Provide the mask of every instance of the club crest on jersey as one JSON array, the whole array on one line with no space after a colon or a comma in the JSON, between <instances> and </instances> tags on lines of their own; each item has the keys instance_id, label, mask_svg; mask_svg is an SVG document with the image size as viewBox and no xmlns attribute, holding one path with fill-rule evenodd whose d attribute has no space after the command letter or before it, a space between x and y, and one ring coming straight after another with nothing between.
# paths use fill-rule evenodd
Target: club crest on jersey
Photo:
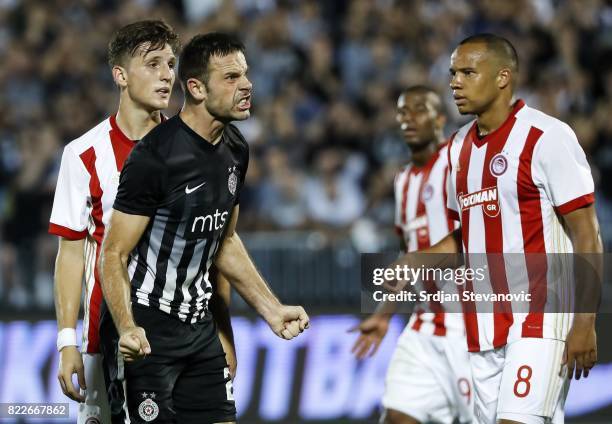
<instances>
[{"instance_id":1,"label":"club crest on jersey","mask_svg":"<svg viewBox=\"0 0 612 424\"><path fill-rule=\"evenodd\" d=\"M434 193L434 189L432 185L428 183L424 186L421 196L423 201L428 201L432 198Z\"/></svg>"},{"instance_id":2,"label":"club crest on jersey","mask_svg":"<svg viewBox=\"0 0 612 424\"><path fill-rule=\"evenodd\" d=\"M229 173L230 173L228 180L228 187L229 191L232 195L236 195L235 194L238 182L238 172L235 166L227 168Z\"/></svg>"},{"instance_id":3,"label":"club crest on jersey","mask_svg":"<svg viewBox=\"0 0 612 424\"><path fill-rule=\"evenodd\" d=\"M473 207L481 206L484 214L490 217L495 217L499 215L500 210L498 198L498 192L497 187L490 187L471 193L458 195L458 201L461 211L467 210Z\"/></svg>"},{"instance_id":4,"label":"club crest on jersey","mask_svg":"<svg viewBox=\"0 0 612 424\"><path fill-rule=\"evenodd\" d=\"M140 395L146 399L139 404L138 411L139 415L144 421L148 422L152 421L156 419L159 413L159 408L157 404L153 399L156 397L155 393L151 393L149 394L145 392Z\"/></svg>"},{"instance_id":5,"label":"club crest on jersey","mask_svg":"<svg viewBox=\"0 0 612 424\"><path fill-rule=\"evenodd\" d=\"M96 417L88 417L85 422L85 424L101 424L101 421Z\"/></svg>"},{"instance_id":6,"label":"club crest on jersey","mask_svg":"<svg viewBox=\"0 0 612 424\"><path fill-rule=\"evenodd\" d=\"M490 171L492 175L498 177L506 172L508 166L508 162L506 158L502 153L498 153L491 159L490 164Z\"/></svg>"}]
</instances>

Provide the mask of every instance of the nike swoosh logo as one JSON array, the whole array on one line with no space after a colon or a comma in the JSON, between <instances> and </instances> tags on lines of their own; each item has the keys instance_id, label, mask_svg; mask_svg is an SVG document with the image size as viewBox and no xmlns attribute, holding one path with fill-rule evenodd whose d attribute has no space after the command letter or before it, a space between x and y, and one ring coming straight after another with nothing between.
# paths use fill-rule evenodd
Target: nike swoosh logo
<instances>
[{"instance_id":1,"label":"nike swoosh logo","mask_svg":"<svg viewBox=\"0 0 612 424\"><path fill-rule=\"evenodd\" d=\"M188 184L185 188L185 193L188 194L189 194L195 191L199 188L206 184L206 182L203 183L193 188L189 188Z\"/></svg>"}]
</instances>

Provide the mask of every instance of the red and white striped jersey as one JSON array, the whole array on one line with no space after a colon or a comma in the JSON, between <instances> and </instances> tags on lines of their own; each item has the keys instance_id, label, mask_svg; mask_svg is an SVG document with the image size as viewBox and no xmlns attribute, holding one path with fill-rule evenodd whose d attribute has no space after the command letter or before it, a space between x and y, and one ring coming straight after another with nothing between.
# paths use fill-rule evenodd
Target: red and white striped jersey
<instances>
[{"instance_id":1,"label":"red and white striped jersey","mask_svg":"<svg viewBox=\"0 0 612 424\"><path fill-rule=\"evenodd\" d=\"M586 157L574 133L568 125L526 105L519 99L507 120L496 130L483 138L478 138L476 121L469 123L460 129L451 141L448 153L449 168L448 201L449 215L461 221L463 246L469 260L486 261L492 293L507 293L519 283L528 281L528 290L533 298L546 303L547 282L555 278L550 266L540 261L535 265L528 255L517 270L515 262L511 273L506 273L509 257L494 259L483 259L482 253L572 253L572 243L560 221L560 216L594 203L594 184ZM481 312L486 305L475 305L466 312L465 319L469 351L480 351L496 348L522 337L532 337L565 340L572 318L570 313L512 312L512 305L496 301L489 313ZM469 281L465 289L473 290Z\"/></svg>"},{"instance_id":2,"label":"red and white striped jersey","mask_svg":"<svg viewBox=\"0 0 612 424\"><path fill-rule=\"evenodd\" d=\"M111 116L80 137L69 143L64 149L54 199L49 228L50 233L72 240L86 239L85 246L85 272L84 277L86 288L84 307L84 315L82 345L82 352L99 353L99 337L100 309L102 299L102 294L97 265L101 244L117 192L120 173L124 162L135 144L122 133L115 121L115 116Z\"/></svg>"},{"instance_id":3,"label":"red and white striped jersey","mask_svg":"<svg viewBox=\"0 0 612 424\"><path fill-rule=\"evenodd\" d=\"M419 167L411 164L404 168L396 177L394 185L395 201L395 227L398 234L404 241L408 251L417 251L435 244L459 226L454 220L448 218L446 207L446 183L448 174L447 145L440 147L425 166ZM448 334L457 335L465 335L462 315L457 313L445 313L443 305L439 303L431 301L429 305L417 305L415 312L411 317L407 328L424 333L443 336ZM438 288L435 282L425 282L423 289L435 292L442 287Z\"/></svg>"}]
</instances>

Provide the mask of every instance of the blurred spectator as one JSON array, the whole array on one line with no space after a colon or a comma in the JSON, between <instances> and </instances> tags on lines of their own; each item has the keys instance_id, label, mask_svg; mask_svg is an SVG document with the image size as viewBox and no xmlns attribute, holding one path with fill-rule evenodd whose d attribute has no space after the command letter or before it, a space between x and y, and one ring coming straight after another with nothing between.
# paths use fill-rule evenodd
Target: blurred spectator
<instances>
[{"instance_id":1,"label":"blurred spectator","mask_svg":"<svg viewBox=\"0 0 612 424\"><path fill-rule=\"evenodd\" d=\"M319 152L315 160L314 173L305 184L306 206L310 219L315 225L329 227L333 229L343 229L348 227L362 215L365 207L365 198L358 181L363 171L359 158L353 156L348 160L344 161L342 152L336 148L326 148Z\"/></svg>"},{"instance_id":2,"label":"blurred spectator","mask_svg":"<svg viewBox=\"0 0 612 424\"><path fill-rule=\"evenodd\" d=\"M272 226L272 228L283 229L301 229L305 228L308 218L306 199L304 191L304 176L298 171L291 171L288 167L284 167L271 174L262 187L263 191L261 197L261 218L265 217Z\"/></svg>"},{"instance_id":3,"label":"blurred spectator","mask_svg":"<svg viewBox=\"0 0 612 424\"><path fill-rule=\"evenodd\" d=\"M22 132L18 141L21 166L8 190L4 216L4 238L0 252L4 286L2 294L18 307L26 307L37 291L35 284L40 278L47 279L51 266L52 258L48 254L48 240L52 238L46 235L46 231L54 187L53 181L57 170L60 145L53 127L46 125L36 129L32 128ZM48 296L39 302L50 303L52 297ZM47 281L48 287L52 287L51 281ZM47 273L39 275L42 270Z\"/></svg>"}]
</instances>

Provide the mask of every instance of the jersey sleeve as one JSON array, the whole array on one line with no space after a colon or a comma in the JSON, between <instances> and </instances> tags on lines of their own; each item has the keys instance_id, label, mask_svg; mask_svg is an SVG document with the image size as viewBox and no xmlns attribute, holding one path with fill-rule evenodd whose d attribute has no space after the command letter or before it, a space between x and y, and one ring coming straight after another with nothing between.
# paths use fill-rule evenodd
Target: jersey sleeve
<instances>
[{"instance_id":1,"label":"jersey sleeve","mask_svg":"<svg viewBox=\"0 0 612 424\"><path fill-rule=\"evenodd\" d=\"M575 134L567 124L560 124L548 129L542 134L542 138L536 145L532 162L532 169L534 181L543 188L548 198L557 212L562 215L594 203L594 183L590 168L583 150L579 144Z\"/></svg>"},{"instance_id":2,"label":"jersey sleeve","mask_svg":"<svg viewBox=\"0 0 612 424\"><path fill-rule=\"evenodd\" d=\"M80 158L68 145L63 152L58 176L48 232L72 240L79 240L84 238L88 235L87 226L89 221L90 207L90 191L89 186L90 176Z\"/></svg>"},{"instance_id":3,"label":"jersey sleeve","mask_svg":"<svg viewBox=\"0 0 612 424\"><path fill-rule=\"evenodd\" d=\"M446 184L446 196L447 216L451 219L458 221L460 220L459 210L459 206L457 202L457 198L455 180L453 176L453 171L451 155L452 141L448 146L447 150L448 158L448 162Z\"/></svg>"},{"instance_id":4,"label":"jersey sleeve","mask_svg":"<svg viewBox=\"0 0 612 424\"><path fill-rule=\"evenodd\" d=\"M117 210L131 215L153 216L162 201L167 177L167 170L163 161L153 150L145 138L133 149L125 163L121 173L117 195L113 207Z\"/></svg>"}]
</instances>

